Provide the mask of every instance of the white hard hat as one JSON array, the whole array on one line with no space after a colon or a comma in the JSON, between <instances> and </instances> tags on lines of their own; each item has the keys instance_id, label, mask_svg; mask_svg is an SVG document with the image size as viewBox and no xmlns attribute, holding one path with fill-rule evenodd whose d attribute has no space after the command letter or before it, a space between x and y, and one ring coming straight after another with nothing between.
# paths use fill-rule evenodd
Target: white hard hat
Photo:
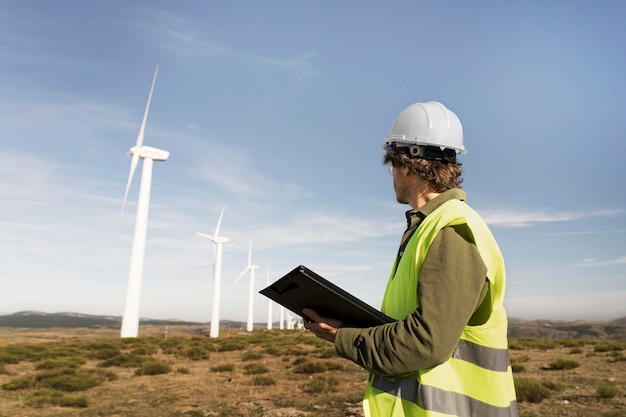
<instances>
[{"instance_id":1,"label":"white hard hat","mask_svg":"<svg viewBox=\"0 0 626 417\"><path fill-rule=\"evenodd\" d=\"M382 143L383 150L392 147L408 147L412 155L432 159L454 160L456 153L467 154L463 144L463 137L462 126L458 117L441 103L433 101L422 103L414 103L401 112L394 121L388 136ZM445 153L446 157L437 157L438 153L436 148L440 149L441 156ZM445 152L446 148L450 151Z\"/></svg>"}]
</instances>

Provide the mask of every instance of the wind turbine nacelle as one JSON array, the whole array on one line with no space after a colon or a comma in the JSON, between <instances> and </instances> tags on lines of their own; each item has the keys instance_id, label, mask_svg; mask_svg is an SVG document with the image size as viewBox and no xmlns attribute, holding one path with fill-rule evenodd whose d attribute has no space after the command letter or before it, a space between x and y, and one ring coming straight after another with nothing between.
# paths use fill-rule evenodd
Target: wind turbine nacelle
<instances>
[{"instance_id":1,"label":"wind turbine nacelle","mask_svg":"<svg viewBox=\"0 0 626 417\"><path fill-rule=\"evenodd\" d=\"M155 161L166 161L171 153L167 151L152 147L148 146L142 146L138 147L136 146L130 149L130 154L136 154L143 159L151 159Z\"/></svg>"},{"instance_id":2,"label":"wind turbine nacelle","mask_svg":"<svg viewBox=\"0 0 626 417\"><path fill-rule=\"evenodd\" d=\"M215 237L214 236L199 232L197 232L197 235L203 237L212 241L215 243L227 243L229 242L229 238L227 237L223 237L219 236Z\"/></svg>"}]
</instances>

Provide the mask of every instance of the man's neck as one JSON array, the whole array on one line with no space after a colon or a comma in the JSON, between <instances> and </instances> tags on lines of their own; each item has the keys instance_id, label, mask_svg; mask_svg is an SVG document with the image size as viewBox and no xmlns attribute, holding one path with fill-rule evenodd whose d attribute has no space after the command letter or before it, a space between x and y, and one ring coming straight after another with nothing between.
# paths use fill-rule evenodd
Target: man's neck
<instances>
[{"instance_id":1,"label":"man's neck","mask_svg":"<svg viewBox=\"0 0 626 417\"><path fill-rule=\"evenodd\" d=\"M423 206L441 194L442 193L430 192L420 192L415 195L415 197L413 200L410 204L413 209L417 209Z\"/></svg>"}]
</instances>

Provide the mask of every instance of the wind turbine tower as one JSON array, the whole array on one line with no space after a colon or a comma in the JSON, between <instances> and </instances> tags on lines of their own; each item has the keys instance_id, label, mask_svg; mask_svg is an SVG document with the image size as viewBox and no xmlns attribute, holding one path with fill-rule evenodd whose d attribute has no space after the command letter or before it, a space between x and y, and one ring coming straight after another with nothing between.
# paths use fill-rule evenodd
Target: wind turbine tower
<instances>
[{"instance_id":1,"label":"wind turbine tower","mask_svg":"<svg viewBox=\"0 0 626 417\"><path fill-rule=\"evenodd\" d=\"M197 231L197 235L208 239L212 241L214 245L214 249L213 253L214 257L214 277L213 300L210 329L210 338L217 338L219 335L220 311L221 274L222 270L222 245L229 242L229 238L225 237L219 236L219 231L224 214L225 206L223 206L221 211L215 231L213 236L203 233Z\"/></svg>"},{"instance_id":2,"label":"wind turbine tower","mask_svg":"<svg viewBox=\"0 0 626 417\"><path fill-rule=\"evenodd\" d=\"M128 285L124 312L122 320L121 333L121 338L137 337L138 333L140 300L144 261L152 175L153 161L167 161L170 152L143 145L144 133L153 92L158 72L158 65L154 75L142 122L135 146L130 149L129 155L132 156L129 174L122 207L123 212L134 174L140 158L143 159L142 175L140 185L134 234L132 246Z\"/></svg>"},{"instance_id":3,"label":"wind turbine tower","mask_svg":"<svg viewBox=\"0 0 626 417\"><path fill-rule=\"evenodd\" d=\"M273 320L272 313L272 305L273 301L270 299L268 299L268 314L267 325L267 329L270 330L272 329L272 318ZM268 265L267 269L266 283L268 287L270 285L270 281L269 266Z\"/></svg>"},{"instance_id":4,"label":"wind turbine tower","mask_svg":"<svg viewBox=\"0 0 626 417\"><path fill-rule=\"evenodd\" d=\"M235 282L239 280L246 272L250 271L249 297L248 313L247 322L247 326L246 330L249 332L253 332L253 303L254 291L255 271L259 267L256 265L252 265L251 260L251 249L252 239L250 239L248 257L248 264L246 267L236 279Z\"/></svg>"}]
</instances>

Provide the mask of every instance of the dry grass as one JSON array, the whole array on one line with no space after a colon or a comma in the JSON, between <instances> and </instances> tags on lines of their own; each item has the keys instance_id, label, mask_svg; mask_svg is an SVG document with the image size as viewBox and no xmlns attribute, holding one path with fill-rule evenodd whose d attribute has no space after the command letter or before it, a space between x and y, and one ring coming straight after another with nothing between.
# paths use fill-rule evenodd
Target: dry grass
<instances>
[{"instance_id":1,"label":"dry grass","mask_svg":"<svg viewBox=\"0 0 626 417\"><path fill-rule=\"evenodd\" d=\"M0 328L0 386L23 385L19 390L0 389L0 417L40 416L45 417L78 416L82 417L127 416L233 417L276 416L281 408L283 416L340 417L361 415L360 400L365 387L367 374L355 365L336 356L329 344L303 331L258 330L252 333L223 332L219 339L208 339L208 328L176 326L169 329L167 341L162 328L140 328L141 338L120 340L116 329L24 329ZM533 339L517 339L512 341L511 359L520 371L515 373L516 380L529 396L520 405L520 416L527 417L586 416L611 417L626 416L626 361L624 357L625 342L613 342ZM98 384L85 390L70 392L53 391L47 386L80 387L82 383ZM545 398L536 404L533 395L539 384ZM69 400L66 406L49 404L59 398ZM14 354L7 356L7 345ZM577 367L562 366L577 362ZM11 360L21 355L20 361Z\"/></svg>"}]
</instances>

